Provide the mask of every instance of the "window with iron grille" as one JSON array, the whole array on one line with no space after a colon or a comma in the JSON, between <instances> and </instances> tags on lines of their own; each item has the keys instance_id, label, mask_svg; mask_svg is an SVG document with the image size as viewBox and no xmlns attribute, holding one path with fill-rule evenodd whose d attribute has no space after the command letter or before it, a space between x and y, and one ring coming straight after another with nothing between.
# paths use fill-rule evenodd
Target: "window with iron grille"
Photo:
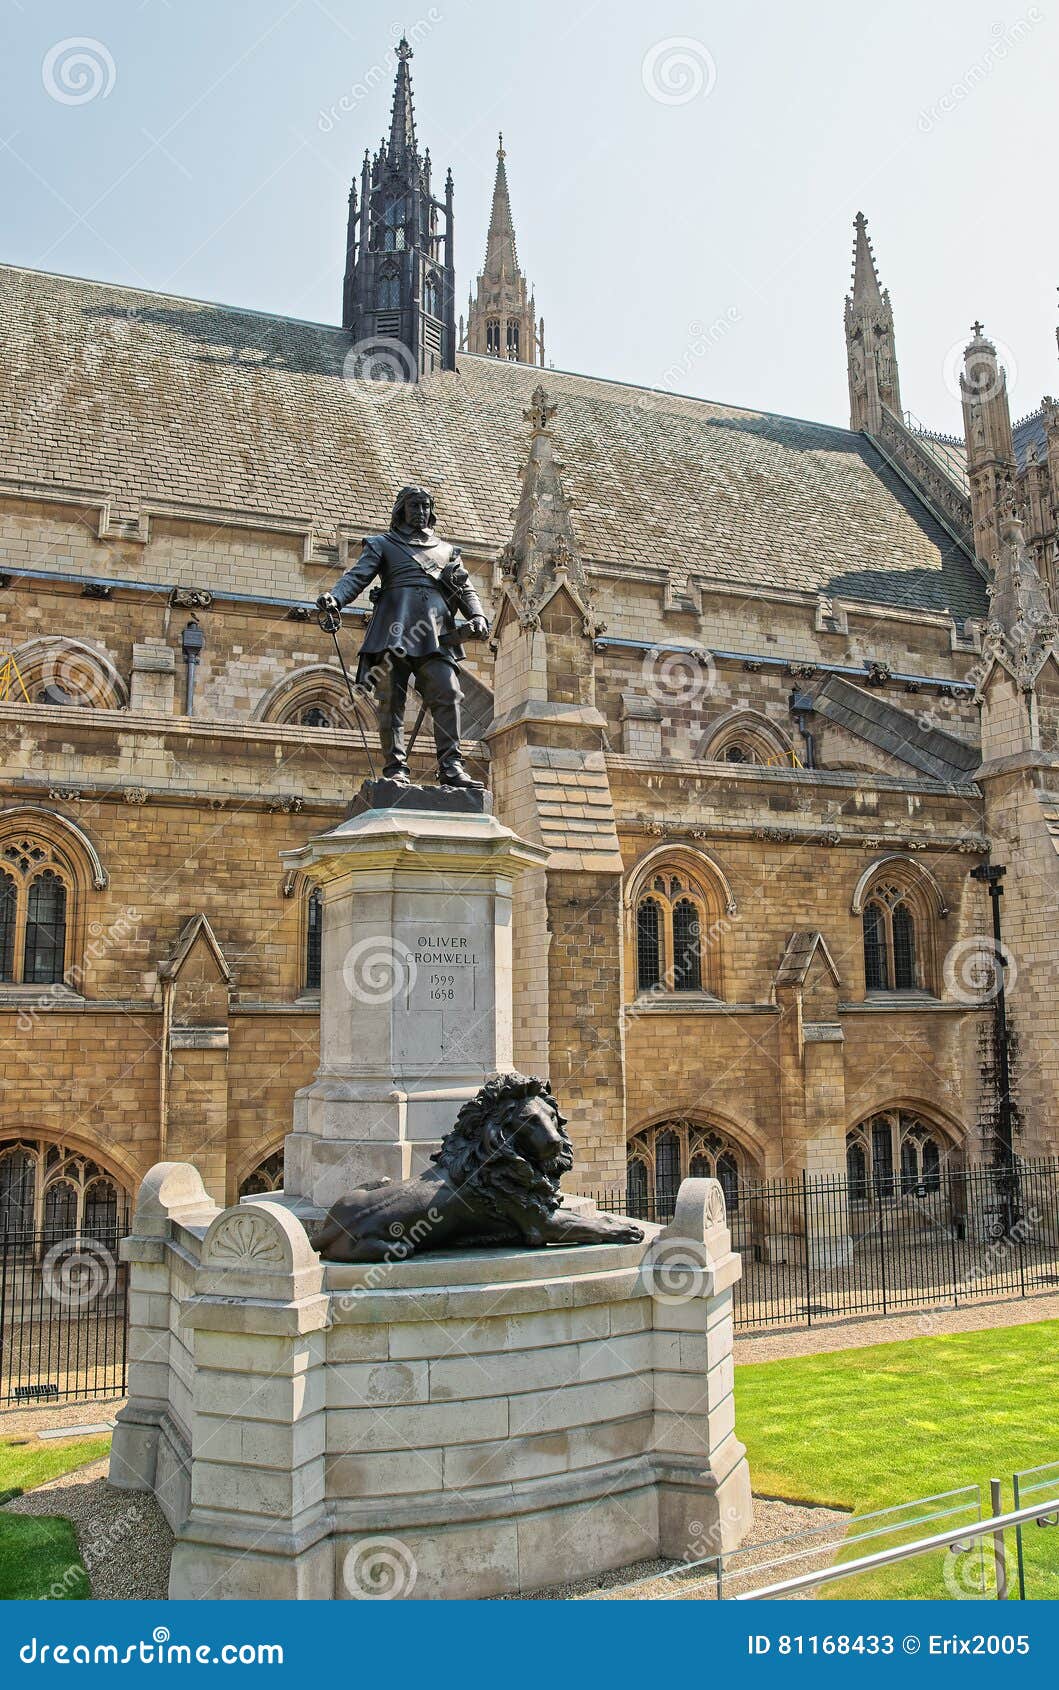
<instances>
[{"instance_id":1,"label":"window with iron grille","mask_svg":"<svg viewBox=\"0 0 1059 1690\"><path fill-rule=\"evenodd\" d=\"M952 1149L938 1129L911 1111L894 1109L871 1117L846 1136L846 1161L850 1202L891 1202L898 1196L922 1199L941 1189L943 1167Z\"/></svg>"},{"instance_id":2,"label":"window with iron grille","mask_svg":"<svg viewBox=\"0 0 1059 1690\"><path fill-rule=\"evenodd\" d=\"M636 956L630 959L630 974L635 978L637 991L721 995L721 968L720 939L728 928L718 909L718 898L679 862L653 870L635 904Z\"/></svg>"},{"instance_id":3,"label":"window with iron grille","mask_svg":"<svg viewBox=\"0 0 1059 1690\"><path fill-rule=\"evenodd\" d=\"M64 972L66 922L66 888L53 869L47 869L34 879L28 890L23 979L25 983L50 984L61 980Z\"/></svg>"},{"instance_id":4,"label":"window with iron grille","mask_svg":"<svg viewBox=\"0 0 1059 1690\"><path fill-rule=\"evenodd\" d=\"M322 893L318 887L311 892L307 901L305 979L306 990L319 990L321 982L322 942Z\"/></svg>"},{"instance_id":5,"label":"window with iron grille","mask_svg":"<svg viewBox=\"0 0 1059 1690\"><path fill-rule=\"evenodd\" d=\"M19 839L4 847L0 864L0 980L10 984L42 985L62 982L66 968L68 895L65 874L55 864L55 853L34 840Z\"/></svg>"},{"instance_id":6,"label":"window with iron grille","mask_svg":"<svg viewBox=\"0 0 1059 1690\"><path fill-rule=\"evenodd\" d=\"M646 1201L653 1190L659 1220L669 1218L681 1181L685 1178L715 1178L721 1183L729 1213L738 1212L744 1180L755 1177L752 1161L735 1141L719 1128L698 1125L685 1119L674 1119L640 1131L629 1140L627 1156L627 1199L631 1206L638 1200ZM644 1214L644 1210L630 1207L630 1212Z\"/></svg>"},{"instance_id":7,"label":"window with iron grille","mask_svg":"<svg viewBox=\"0 0 1059 1690\"><path fill-rule=\"evenodd\" d=\"M865 983L867 991L912 991L923 988L930 971L925 968L920 948L921 937L913 907L914 896L905 885L895 882L885 882L874 885L862 913Z\"/></svg>"},{"instance_id":8,"label":"window with iron grille","mask_svg":"<svg viewBox=\"0 0 1059 1690\"><path fill-rule=\"evenodd\" d=\"M673 906L673 914L674 991L700 991L701 987L700 925L698 908L690 899L682 898Z\"/></svg>"},{"instance_id":9,"label":"window with iron grille","mask_svg":"<svg viewBox=\"0 0 1059 1690\"><path fill-rule=\"evenodd\" d=\"M889 986L888 957L886 938L886 922L885 913L881 905L873 901L866 905L863 915L863 935L866 990L887 990Z\"/></svg>"},{"instance_id":10,"label":"window with iron grille","mask_svg":"<svg viewBox=\"0 0 1059 1690\"><path fill-rule=\"evenodd\" d=\"M659 985L662 977L661 944L661 908L657 900L652 897L641 899L637 909L637 987L639 991L648 991Z\"/></svg>"},{"instance_id":11,"label":"window with iron grille","mask_svg":"<svg viewBox=\"0 0 1059 1690\"><path fill-rule=\"evenodd\" d=\"M10 981L14 979L16 933L18 910L18 888L13 878L5 873L0 875L0 981Z\"/></svg>"}]
</instances>

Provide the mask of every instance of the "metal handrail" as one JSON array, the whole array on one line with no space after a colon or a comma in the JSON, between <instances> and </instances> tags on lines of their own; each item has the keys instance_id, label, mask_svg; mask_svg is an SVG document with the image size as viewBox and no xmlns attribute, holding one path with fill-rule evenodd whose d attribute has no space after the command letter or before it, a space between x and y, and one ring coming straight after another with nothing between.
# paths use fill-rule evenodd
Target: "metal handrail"
<instances>
[{"instance_id":1,"label":"metal handrail","mask_svg":"<svg viewBox=\"0 0 1059 1690\"><path fill-rule=\"evenodd\" d=\"M985 1537L1001 1534L1006 1530L1038 1519L1059 1510L1059 1498L1054 1497L1050 1502L995 1515L961 1530L955 1541L951 1531L875 1552L818 1572L802 1575L732 1597L734 1601L781 1599L807 1589L857 1575L940 1549L962 1548Z\"/></svg>"}]
</instances>

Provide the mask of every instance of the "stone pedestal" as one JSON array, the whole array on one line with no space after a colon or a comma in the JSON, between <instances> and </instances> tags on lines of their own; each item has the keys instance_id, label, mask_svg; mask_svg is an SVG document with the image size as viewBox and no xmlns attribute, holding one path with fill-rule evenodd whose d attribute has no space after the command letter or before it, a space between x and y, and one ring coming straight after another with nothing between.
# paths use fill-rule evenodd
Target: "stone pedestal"
<instances>
[{"instance_id":1,"label":"stone pedestal","mask_svg":"<svg viewBox=\"0 0 1059 1690\"><path fill-rule=\"evenodd\" d=\"M294 1129L285 1142L285 1193L308 1213L326 1207L346 1191L373 1178L403 1179L424 1166L465 1103L493 1073L512 1067L512 887L521 871L544 862L546 851L526 844L483 810L478 794L450 813L414 808L362 809L345 823L284 858L323 888L320 1068L314 1081L295 1096Z\"/></svg>"},{"instance_id":2,"label":"stone pedestal","mask_svg":"<svg viewBox=\"0 0 1059 1690\"><path fill-rule=\"evenodd\" d=\"M218 1212L192 1170L163 1165L147 1176L125 1256L133 1264L133 1362L130 1396L115 1433L110 1477L121 1488L155 1491L176 1532L170 1587L173 1599L472 1598L521 1594L657 1556L689 1561L737 1547L751 1523L751 1497L745 1452L734 1431L732 1293L741 1262L731 1251L721 1188L715 1181L684 1181L673 1222L639 1244L456 1252L364 1266L321 1264L297 1218L281 1203L261 1198Z\"/></svg>"}]
</instances>

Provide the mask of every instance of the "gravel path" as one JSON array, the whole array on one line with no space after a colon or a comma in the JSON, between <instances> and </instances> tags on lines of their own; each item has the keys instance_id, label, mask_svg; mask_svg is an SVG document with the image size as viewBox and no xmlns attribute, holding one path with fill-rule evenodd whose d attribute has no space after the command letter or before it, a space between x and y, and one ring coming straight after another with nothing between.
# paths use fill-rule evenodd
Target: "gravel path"
<instances>
[{"instance_id":1,"label":"gravel path","mask_svg":"<svg viewBox=\"0 0 1059 1690\"><path fill-rule=\"evenodd\" d=\"M0 1442L34 1435L53 1428L100 1424L113 1421L126 1399L118 1397L113 1399L83 1401L71 1404L43 1404L31 1406L21 1406L0 1411Z\"/></svg>"},{"instance_id":2,"label":"gravel path","mask_svg":"<svg viewBox=\"0 0 1059 1690\"><path fill-rule=\"evenodd\" d=\"M1059 1294L977 1304L960 1308L919 1309L880 1318L871 1317L790 1330L737 1335L734 1348L736 1365L743 1365L930 1336L1014 1326L1059 1319Z\"/></svg>"},{"instance_id":3,"label":"gravel path","mask_svg":"<svg viewBox=\"0 0 1059 1690\"><path fill-rule=\"evenodd\" d=\"M114 1489L107 1483L107 1459L87 1464L8 1503L5 1512L34 1516L63 1515L74 1523L81 1553L90 1578L93 1598L116 1600L166 1600L173 1536L153 1496Z\"/></svg>"}]
</instances>

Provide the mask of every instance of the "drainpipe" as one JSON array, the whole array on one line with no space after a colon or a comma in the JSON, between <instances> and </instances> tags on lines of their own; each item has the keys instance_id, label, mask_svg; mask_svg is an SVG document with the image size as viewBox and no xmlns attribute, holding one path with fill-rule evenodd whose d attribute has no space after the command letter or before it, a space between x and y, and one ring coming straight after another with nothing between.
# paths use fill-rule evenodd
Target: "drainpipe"
<instances>
[{"instance_id":1,"label":"drainpipe","mask_svg":"<svg viewBox=\"0 0 1059 1690\"><path fill-rule=\"evenodd\" d=\"M995 1037L997 1050L999 1090L996 1165L1001 1174L999 1186L1003 1207L1004 1233L1008 1234L1017 1217L1015 1160L1013 1144L1013 1108L1011 1094L1008 1023L1006 1014L1005 965L1000 914L1000 899L1003 895L1002 881L1006 873L1005 867L986 862L976 865L970 872L973 879L986 886L990 897L996 974L996 989L994 1003Z\"/></svg>"},{"instance_id":2,"label":"drainpipe","mask_svg":"<svg viewBox=\"0 0 1059 1690\"><path fill-rule=\"evenodd\" d=\"M174 980L171 975L163 975L161 979L162 1003L162 1028L160 1044L160 1079L158 1160L167 1160L168 1148L170 1073L171 1052L170 1045Z\"/></svg>"},{"instance_id":3,"label":"drainpipe","mask_svg":"<svg viewBox=\"0 0 1059 1690\"><path fill-rule=\"evenodd\" d=\"M198 622L193 618L185 626L182 636L182 650L186 668L186 689L185 712L189 716L193 714L196 670L199 662L199 658L205 644L205 636Z\"/></svg>"}]
</instances>

